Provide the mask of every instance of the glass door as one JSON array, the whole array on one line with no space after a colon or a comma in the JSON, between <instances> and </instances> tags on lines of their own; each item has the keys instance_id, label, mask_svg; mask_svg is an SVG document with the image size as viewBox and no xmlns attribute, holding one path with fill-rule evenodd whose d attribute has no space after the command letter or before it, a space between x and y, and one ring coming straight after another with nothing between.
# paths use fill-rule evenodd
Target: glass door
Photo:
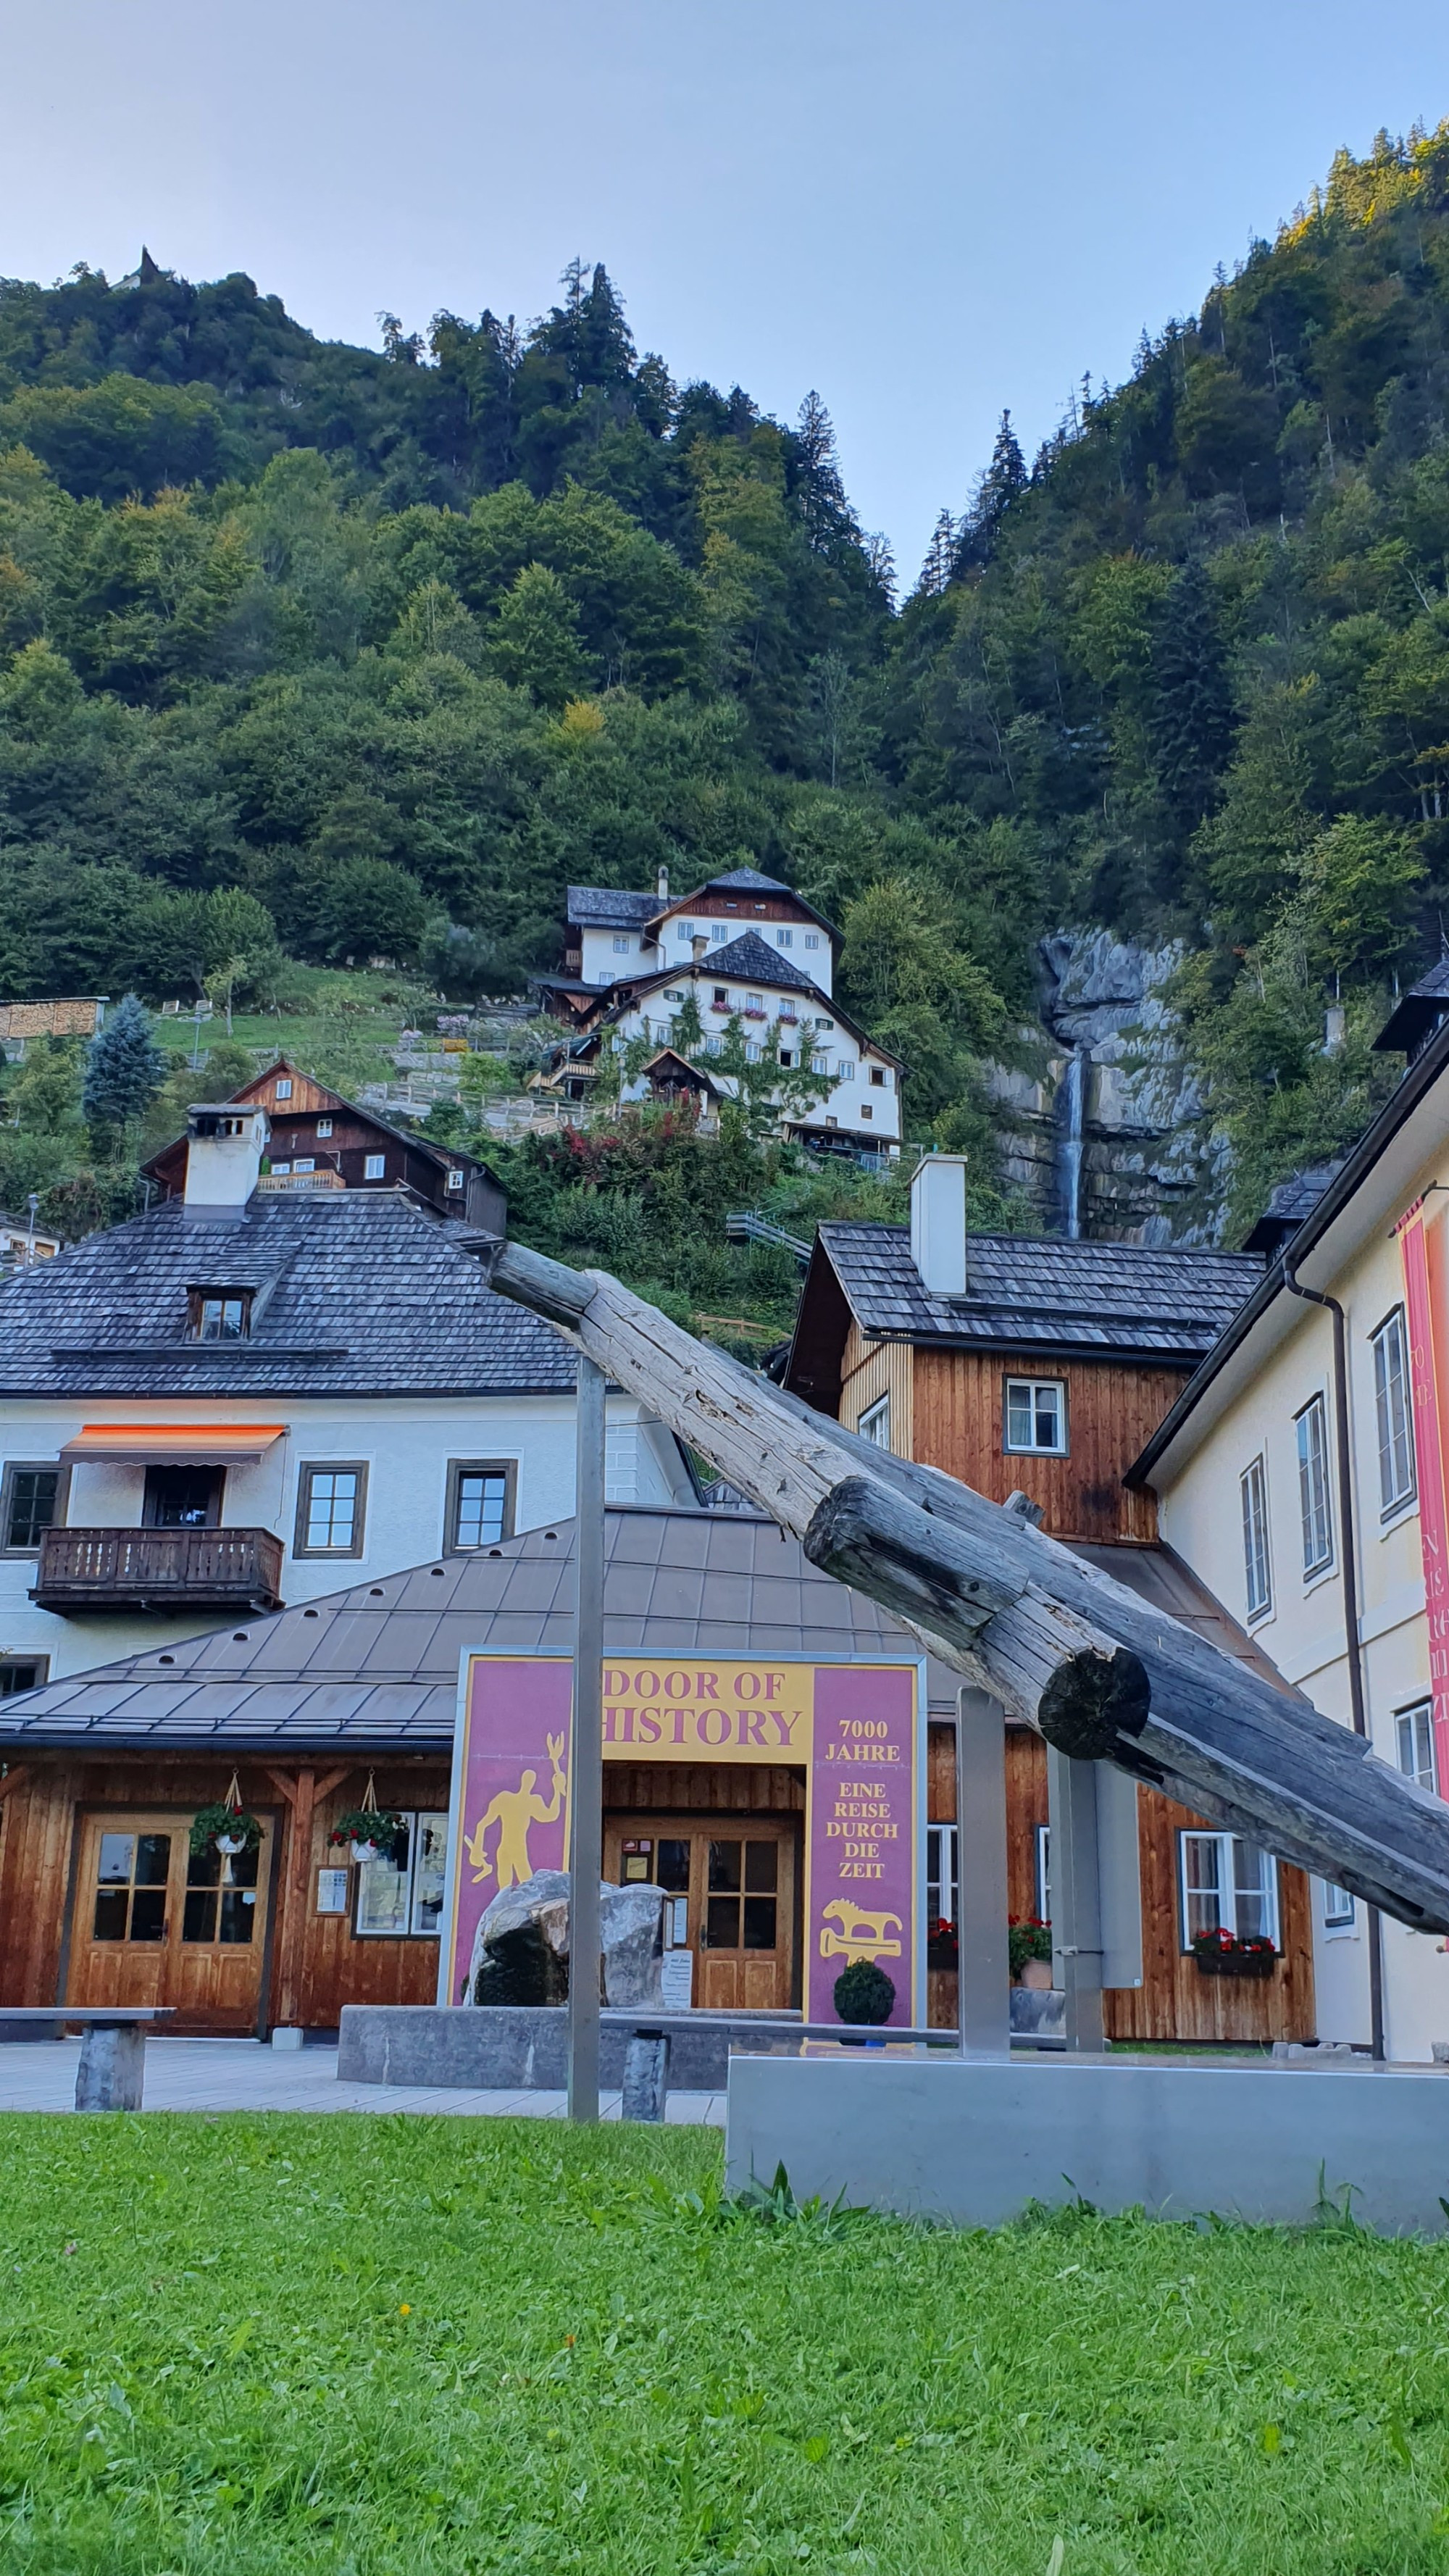
<instances>
[{"instance_id":1,"label":"glass door","mask_svg":"<svg viewBox=\"0 0 1449 2576\"><path fill-rule=\"evenodd\" d=\"M174 1810L93 1813L82 1820L66 2000L78 2004L153 2004L173 2007L165 2029L251 2035L260 2022L272 1832L266 1817L257 1848L226 1858L213 1852L191 1854L189 1812Z\"/></svg>"},{"instance_id":2,"label":"glass door","mask_svg":"<svg viewBox=\"0 0 1449 2576\"><path fill-rule=\"evenodd\" d=\"M652 1883L665 1889L664 1932L665 1949L689 1949L694 1955L693 2001L696 2008L720 2010L786 2009L799 1998L794 1993L796 1949L795 1911L797 1831L794 1821L742 1816L606 1818L606 1875L617 1884Z\"/></svg>"}]
</instances>

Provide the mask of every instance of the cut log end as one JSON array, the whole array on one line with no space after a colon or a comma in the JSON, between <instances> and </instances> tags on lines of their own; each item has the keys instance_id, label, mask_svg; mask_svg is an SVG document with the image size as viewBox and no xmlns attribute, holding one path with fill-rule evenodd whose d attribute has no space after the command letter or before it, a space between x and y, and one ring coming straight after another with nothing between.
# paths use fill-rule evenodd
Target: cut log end
<instances>
[{"instance_id":1,"label":"cut log end","mask_svg":"<svg viewBox=\"0 0 1449 2576\"><path fill-rule=\"evenodd\" d=\"M1039 1703L1038 1722L1045 1739L1063 1753L1075 1759L1113 1758L1121 1736L1134 1738L1143 1732L1150 1710L1150 1681L1141 1660L1128 1649L1108 1653L1086 1648L1062 1662L1048 1680Z\"/></svg>"}]
</instances>

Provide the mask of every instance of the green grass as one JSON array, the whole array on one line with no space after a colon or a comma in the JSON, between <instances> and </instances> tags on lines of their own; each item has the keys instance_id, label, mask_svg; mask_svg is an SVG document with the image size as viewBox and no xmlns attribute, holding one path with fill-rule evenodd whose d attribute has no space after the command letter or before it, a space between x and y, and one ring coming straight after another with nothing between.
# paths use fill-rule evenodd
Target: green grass
<instances>
[{"instance_id":1,"label":"green grass","mask_svg":"<svg viewBox=\"0 0 1449 2576\"><path fill-rule=\"evenodd\" d=\"M802 2568L924 2576L1421 2576L1449 2568L1449 2246L1383 2242L1342 2226L1303 2234L1103 2221L1081 2211L987 2235L953 2235L875 2219L762 2221L721 2206L718 2140L700 2131L570 2133L538 2124L345 2116L45 2118L0 2119L5 2298L0 2342L0 2567L13 2576L490 2576L776 2576Z\"/></svg>"}]
</instances>

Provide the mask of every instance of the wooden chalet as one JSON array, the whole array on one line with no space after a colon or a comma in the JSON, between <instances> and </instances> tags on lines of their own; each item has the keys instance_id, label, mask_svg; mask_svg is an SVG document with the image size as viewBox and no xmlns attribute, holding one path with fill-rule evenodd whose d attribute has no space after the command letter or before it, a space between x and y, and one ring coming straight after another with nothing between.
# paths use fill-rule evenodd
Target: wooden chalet
<instances>
[{"instance_id":1,"label":"wooden chalet","mask_svg":"<svg viewBox=\"0 0 1449 2576\"><path fill-rule=\"evenodd\" d=\"M303 1194L334 1189L403 1189L440 1215L460 1217L471 1225L503 1233L507 1208L500 1180L481 1159L393 1125L373 1111L350 1101L280 1057L230 1096L230 1104L266 1110L271 1139L258 1188L265 1194ZM144 1165L145 1175L159 1184L163 1197L181 1196L186 1181L187 1139L183 1134Z\"/></svg>"},{"instance_id":2,"label":"wooden chalet","mask_svg":"<svg viewBox=\"0 0 1449 2576\"><path fill-rule=\"evenodd\" d=\"M910 1227L832 1222L820 1226L782 1379L786 1389L897 1455L944 1470L998 1503L1024 1493L1052 1536L1276 1682L1280 1677L1246 1632L1159 1539L1154 1494L1122 1480L1144 1444L1263 1275L1256 1256L1050 1238L967 1236L964 1164L936 1155L915 1176ZM1237 2041L1311 2037L1315 2021L1308 1880L1144 1786L1138 1804L1145 1981L1107 1994L1108 2035L1121 2039ZM1020 1917L1050 1912L1046 1747L1031 1729L1007 1728L1011 1911ZM1218 1888L1230 1929L1271 1927L1281 1955L1271 1980L1204 1975L1190 1944ZM954 1818L954 1778L940 1747L931 1815Z\"/></svg>"},{"instance_id":3,"label":"wooden chalet","mask_svg":"<svg viewBox=\"0 0 1449 2576\"><path fill-rule=\"evenodd\" d=\"M176 2032L263 2035L276 2023L334 2031L344 2003L432 2003L436 1997L460 1663L467 1654L572 1655L574 1631L573 1523L562 1519L466 1556L449 1555L196 1638L138 1652L0 1703L0 2004L158 2003L174 2007ZM805 1968L802 1909L809 1766L776 1758L649 1760L614 1744L605 1763L605 1870L615 1881L665 1872L697 1963L694 2002L731 2010L798 2006ZM701 1658L819 1659L836 1667L919 1656L919 1647L886 1612L810 1567L797 1543L756 1513L610 1507L606 1517L606 1659L651 1659L660 1671ZM371 1776L379 1803L406 1816L408 1845L396 1862L356 1865L328 1839L337 1816L359 1805ZM244 1803L264 1825L260 1848L225 1865L189 1854L190 1823L202 1806L225 1797L234 1771ZM937 1746L949 1737L957 1680L932 1666Z\"/></svg>"}]
</instances>

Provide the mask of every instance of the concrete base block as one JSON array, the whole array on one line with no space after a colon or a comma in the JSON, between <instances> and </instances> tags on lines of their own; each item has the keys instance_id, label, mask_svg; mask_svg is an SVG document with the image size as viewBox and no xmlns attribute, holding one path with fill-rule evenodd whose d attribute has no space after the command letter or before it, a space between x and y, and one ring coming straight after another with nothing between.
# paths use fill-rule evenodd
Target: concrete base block
<instances>
[{"instance_id":1,"label":"concrete base block","mask_svg":"<svg viewBox=\"0 0 1449 2576\"><path fill-rule=\"evenodd\" d=\"M1154 2216L1184 2220L1209 2212L1254 2223L1306 2224L1325 2190L1340 2206L1349 2185L1353 2217L1378 2232L1444 2234L1449 2183L1449 2112L1442 2078L1428 2070L1102 2062L1040 2056L1026 2062L863 2055L847 2060L734 2056L728 2078L727 2181L732 2191L784 2164L794 2191L966 2226L996 2226L1019 2215L1031 2200L1057 2206L1081 2197L1109 2214L1141 2206Z\"/></svg>"},{"instance_id":2,"label":"concrete base block","mask_svg":"<svg viewBox=\"0 0 1449 2576\"><path fill-rule=\"evenodd\" d=\"M339 2080L490 2089L564 2089L567 2079L567 2007L431 2007L346 2005L341 2012L338 2069ZM672 2035L667 2082L674 2090L723 2090L729 2061L727 2029L716 2027ZM630 2027L607 2020L602 2024L600 2082L607 2091L622 2088Z\"/></svg>"},{"instance_id":3,"label":"concrete base block","mask_svg":"<svg viewBox=\"0 0 1449 2576\"><path fill-rule=\"evenodd\" d=\"M304 2046L305 2032L300 2026L277 2025L270 2033L270 2045L275 2051L299 2051Z\"/></svg>"},{"instance_id":4,"label":"concrete base block","mask_svg":"<svg viewBox=\"0 0 1449 2576\"><path fill-rule=\"evenodd\" d=\"M83 2112L138 2111L142 2108L145 2035L144 2025L110 2026L87 2024L83 2031L75 2091L75 2109Z\"/></svg>"}]
</instances>

